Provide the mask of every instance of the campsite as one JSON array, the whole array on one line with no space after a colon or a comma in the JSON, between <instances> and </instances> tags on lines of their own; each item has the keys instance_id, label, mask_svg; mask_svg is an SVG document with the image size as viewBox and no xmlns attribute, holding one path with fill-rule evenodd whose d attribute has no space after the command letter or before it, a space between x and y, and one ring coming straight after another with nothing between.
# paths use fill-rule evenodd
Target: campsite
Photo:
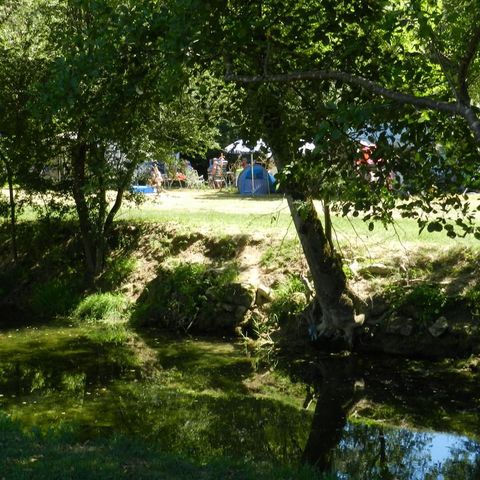
<instances>
[{"instance_id":1,"label":"campsite","mask_svg":"<svg viewBox=\"0 0 480 480\"><path fill-rule=\"evenodd\" d=\"M125 0L3 0L0 11L0 480L117 479L477 480L480 475L480 5L478 0L277 1Z\"/></svg>"}]
</instances>

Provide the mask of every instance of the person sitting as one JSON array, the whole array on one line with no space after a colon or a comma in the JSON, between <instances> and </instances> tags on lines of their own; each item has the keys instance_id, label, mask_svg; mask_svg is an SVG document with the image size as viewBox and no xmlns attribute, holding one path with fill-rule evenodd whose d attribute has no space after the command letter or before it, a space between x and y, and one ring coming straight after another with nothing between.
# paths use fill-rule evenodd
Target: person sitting
<instances>
[{"instance_id":1,"label":"person sitting","mask_svg":"<svg viewBox=\"0 0 480 480\"><path fill-rule=\"evenodd\" d=\"M163 178L156 164L154 164L152 168L151 178L150 182L151 184L155 189L156 193L158 194L163 191L164 191L163 184Z\"/></svg>"},{"instance_id":2,"label":"person sitting","mask_svg":"<svg viewBox=\"0 0 480 480\"><path fill-rule=\"evenodd\" d=\"M217 189L217 188L221 190L226 183L224 173L224 162L222 161L222 157L213 159L211 171L211 184L213 188Z\"/></svg>"}]
</instances>

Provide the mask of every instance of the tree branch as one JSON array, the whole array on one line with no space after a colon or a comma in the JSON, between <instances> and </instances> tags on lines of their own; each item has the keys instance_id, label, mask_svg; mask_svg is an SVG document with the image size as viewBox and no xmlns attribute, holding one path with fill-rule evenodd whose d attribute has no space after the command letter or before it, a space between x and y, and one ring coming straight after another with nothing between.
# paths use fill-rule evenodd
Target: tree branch
<instances>
[{"instance_id":1,"label":"tree branch","mask_svg":"<svg viewBox=\"0 0 480 480\"><path fill-rule=\"evenodd\" d=\"M377 94L403 104L409 104L424 109L430 109L451 114L460 114L459 105L455 102L444 102L436 100L430 97L421 97L409 94L393 91L363 77L353 75L345 72L337 71L328 71L318 70L316 71L301 71L282 74L260 75L243 75L225 74L225 80L240 83L266 83L270 82L279 83L284 83L308 80L339 80L349 84L359 86L370 92Z\"/></svg>"}]
</instances>

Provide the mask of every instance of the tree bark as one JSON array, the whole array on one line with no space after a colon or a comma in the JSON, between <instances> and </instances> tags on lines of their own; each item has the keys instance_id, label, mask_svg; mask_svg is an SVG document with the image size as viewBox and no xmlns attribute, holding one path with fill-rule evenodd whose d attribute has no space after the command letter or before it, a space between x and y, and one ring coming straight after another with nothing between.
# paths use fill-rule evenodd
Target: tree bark
<instances>
[{"instance_id":1,"label":"tree bark","mask_svg":"<svg viewBox=\"0 0 480 480\"><path fill-rule=\"evenodd\" d=\"M299 192L287 193L287 200L295 227L312 277L316 295L316 301L320 307L321 313L314 302L307 312L307 319L311 336L335 336L340 330L351 347L354 337L354 330L357 326L354 306L348 286L346 277L343 271L341 258L335 251L332 243L325 231L312 200ZM288 134L282 127L281 118L273 108L263 120L267 133L267 140L273 152L278 169L282 170L290 161L289 155Z\"/></svg>"},{"instance_id":2,"label":"tree bark","mask_svg":"<svg viewBox=\"0 0 480 480\"><path fill-rule=\"evenodd\" d=\"M73 190L73 194L79 221L80 231L85 258L86 274L91 281L95 277L96 271L95 252L92 228L90 220L90 214L85 195L85 172L87 152L87 144L80 142L74 145L72 149Z\"/></svg>"},{"instance_id":3,"label":"tree bark","mask_svg":"<svg viewBox=\"0 0 480 480\"><path fill-rule=\"evenodd\" d=\"M18 261L17 231L16 218L16 209L15 194L13 184L13 173L11 168L5 155L0 151L0 156L3 161L7 175L7 180L9 192L9 212L10 234L11 244L12 258L14 262Z\"/></svg>"},{"instance_id":4,"label":"tree bark","mask_svg":"<svg viewBox=\"0 0 480 480\"><path fill-rule=\"evenodd\" d=\"M315 208L312 199L294 200L292 196L288 195L287 200L295 227L299 237L312 278L315 289L316 299L321 309L321 317L313 306L310 313L309 323L317 326L319 335L335 335L339 330L343 332L350 345L353 341L354 328L356 328L354 304L349 295L346 278L343 271L341 258L332 248Z\"/></svg>"}]
</instances>

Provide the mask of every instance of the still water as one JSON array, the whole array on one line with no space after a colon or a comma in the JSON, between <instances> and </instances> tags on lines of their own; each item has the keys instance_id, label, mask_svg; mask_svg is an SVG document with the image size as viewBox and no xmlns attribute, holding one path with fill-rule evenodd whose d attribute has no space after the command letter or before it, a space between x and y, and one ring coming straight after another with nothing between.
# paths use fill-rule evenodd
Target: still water
<instances>
[{"instance_id":1,"label":"still water","mask_svg":"<svg viewBox=\"0 0 480 480\"><path fill-rule=\"evenodd\" d=\"M275 370L256 370L241 344L201 339L182 339L167 337L157 332L141 333L135 340L117 345L103 336L81 327L30 328L0 332L0 409L27 428L70 430L82 441L119 433L160 445L162 450L186 455L202 462L224 455L251 461L293 465L303 462L315 465L322 471L336 471L339 479L455 480L480 478L480 388L470 374L451 370L448 364L433 366L417 362L395 361L379 358L319 357L293 362L280 362Z\"/></svg>"}]
</instances>

